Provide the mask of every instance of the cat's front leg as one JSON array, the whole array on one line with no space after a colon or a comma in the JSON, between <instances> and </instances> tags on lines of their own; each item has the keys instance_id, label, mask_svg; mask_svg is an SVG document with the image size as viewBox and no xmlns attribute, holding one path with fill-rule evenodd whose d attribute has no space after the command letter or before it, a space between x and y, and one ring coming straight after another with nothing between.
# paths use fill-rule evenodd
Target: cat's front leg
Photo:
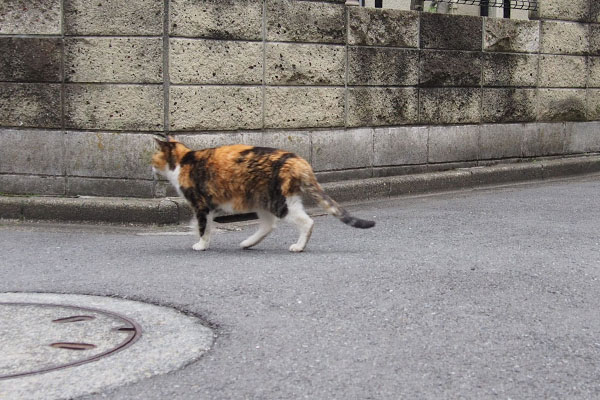
<instances>
[{"instance_id":1,"label":"cat's front leg","mask_svg":"<svg viewBox=\"0 0 600 400\"><path fill-rule=\"evenodd\" d=\"M200 237L199 241L192 246L193 249L197 251L203 251L208 249L210 242L212 230L213 220L214 214L206 209L196 210L196 219L198 227L198 232Z\"/></svg>"}]
</instances>

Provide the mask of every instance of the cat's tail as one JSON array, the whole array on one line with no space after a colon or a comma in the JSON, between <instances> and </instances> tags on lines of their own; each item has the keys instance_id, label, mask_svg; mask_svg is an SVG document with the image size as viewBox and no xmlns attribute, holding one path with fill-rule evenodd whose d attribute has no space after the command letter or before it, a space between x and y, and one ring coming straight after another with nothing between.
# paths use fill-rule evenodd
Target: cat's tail
<instances>
[{"instance_id":1,"label":"cat's tail","mask_svg":"<svg viewBox=\"0 0 600 400\"><path fill-rule=\"evenodd\" d=\"M336 217L346 224L355 228L366 229L373 227L376 222L357 218L352 216L334 200L325 193L322 188L313 176L312 179L304 179L301 187L303 192L311 196L324 209L330 214Z\"/></svg>"}]
</instances>

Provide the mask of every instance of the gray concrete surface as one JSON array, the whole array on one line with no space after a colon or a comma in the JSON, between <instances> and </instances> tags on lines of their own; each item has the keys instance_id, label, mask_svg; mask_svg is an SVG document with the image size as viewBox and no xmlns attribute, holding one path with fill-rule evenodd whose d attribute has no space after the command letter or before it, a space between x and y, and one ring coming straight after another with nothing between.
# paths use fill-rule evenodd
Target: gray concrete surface
<instances>
[{"instance_id":1,"label":"gray concrete surface","mask_svg":"<svg viewBox=\"0 0 600 400\"><path fill-rule=\"evenodd\" d=\"M64 292L121 297L170 306L199 316L218 332L213 348L196 362L179 370L84 399L297 399L459 399L591 399L600 397L600 244L599 175L582 178L428 196L418 196L348 207L357 216L377 220L376 228L367 231L351 229L330 217L317 217L313 237L304 254L291 254L286 250L297 234L285 223L254 250L242 251L237 245L255 229L250 225L234 225L214 236L211 250L199 253L190 249L195 239L175 227L117 227L90 225L51 225L36 223L4 223L0 229L0 291Z\"/></svg>"}]
</instances>

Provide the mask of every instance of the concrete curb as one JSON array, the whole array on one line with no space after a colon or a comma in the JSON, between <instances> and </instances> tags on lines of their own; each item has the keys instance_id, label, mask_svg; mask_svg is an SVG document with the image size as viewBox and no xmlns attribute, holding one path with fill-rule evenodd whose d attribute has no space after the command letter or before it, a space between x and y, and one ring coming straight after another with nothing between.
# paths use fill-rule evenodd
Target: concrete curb
<instances>
[{"instance_id":1,"label":"concrete curb","mask_svg":"<svg viewBox=\"0 0 600 400\"><path fill-rule=\"evenodd\" d=\"M340 202L355 202L390 198L398 196L431 193L529 181L542 180L600 172L600 156L594 155L523 163L501 164L492 166L458 169L449 171L335 182L322 185L330 196ZM189 221L192 213L183 199L147 199L91 197L69 198L47 197L16 197L0 197L0 218L11 219L115 223L128 224L176 224Z\"/></svg>"}]
</instances>

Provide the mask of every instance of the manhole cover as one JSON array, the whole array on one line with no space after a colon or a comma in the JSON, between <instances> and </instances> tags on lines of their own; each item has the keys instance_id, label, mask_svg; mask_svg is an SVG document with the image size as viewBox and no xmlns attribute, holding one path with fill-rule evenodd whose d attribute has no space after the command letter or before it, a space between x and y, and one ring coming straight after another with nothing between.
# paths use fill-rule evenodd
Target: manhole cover
<instances>
[{"instance_id":1,"label":"manhole cover","mask_svg":"<svg viewBox=\"0 0 600 400\"><path fill-rule=\"evenodd\" d=\"M11 338L7 340L1 339L3 343L0 361L0 380L55 370L94 361L123 349L135 342L141 334L141 327L134 321L116 313L96 309L52 304L18 303L0 303L0 338Z\"/></svg>"},{"instance_id":2,"label":"manhole cover","mask_svg":"<svg viewBox=\"0 0 600 400\"><path fill-rule=\"evenodd\" d=\"M134 301L95 296L30 293L0 293L0 400L25 399L32 400L41 399L46 400L67 399L104 391L156 375L176 370L200 358L212 345L214 334L197 319L170 308Z\"/></svg>"}]
</instances>

